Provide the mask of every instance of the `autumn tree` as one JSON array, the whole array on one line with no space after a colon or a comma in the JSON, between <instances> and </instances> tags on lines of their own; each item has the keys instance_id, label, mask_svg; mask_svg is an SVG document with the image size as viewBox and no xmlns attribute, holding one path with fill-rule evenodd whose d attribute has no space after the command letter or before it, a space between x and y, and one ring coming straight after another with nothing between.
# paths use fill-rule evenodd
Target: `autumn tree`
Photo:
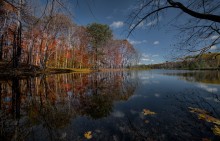
<instances>
[{"instance_id":1,"label":"autumn tree","mask_svg":"<svg viewBox=\"0 0 220 141\"><path fill-rule=\"evenodd\" d=\"M219 14L220 10L220 0L204 0L194 1L188 0L184 1L176 0L140 0L137 5L133 10L128 21L130 28L129 34L141 24L146 25L153 22L156 24L150 24L153 25L160 23L160 19L163 14L169 14L168 11L171 10L175 10L179 14L175 16L171 23L170 23L172 28L176 28L180 30L180 34L178 38L180 39L180 43L177 44L176 48L182 51L197 53L202 54L207 51L214 46L220 43L220 18ZM178 22L179 19L182 22Z\"/></svg>"},{"instance_id":2,"label":"autumn tree","mask_svg":"<svg viewBox=\"0 0 220 141\"><path fill-rule=\"evenodd\" d=\"M108 25L93 23L86 27L77 25L73 22L70 15L64 10L66 2L58 0L49 0L44 3L32 0L27 1L23 0L0 0L0 24L2 25L0 28L0 61L6 61L12 64L14 68L18 67L20 63L25 63L28 68L32 70L36 70L35 66L39 66L42 70L48 67L65 68L93 68L97 69L101 67L112 68L118 68L125 67L131 63L133 59L135 51L132 45L128 41L122 40L112 39L112 32Z\"/></svg>"},{"instance_id":3,"label":"autumn tree","mask_svg":"<svg viewBox=\"0 0 220 141\"><path fill-rule=\"evenodd\" d=\"M74 32L72 40L73 40L74 44L74 46L72 54L74 57L73 67L78 68L88 68L90 67L89 60L89 38L88 36L86 27L82 26L76 26Z\"/></svg>"},{"instance_id":4,"label":"autumn tree","mask_svg":"<svg viewBox=\"0 0 220 141\"><path fill-rule=\"evenodd\" d=\"M103 65L106 68L124 68L133 65L137 64L136 63L137 57L135 48L133 46L129 41L125 40L109 40L105 46L104 49L104 55L102 59Z\"/></svg>"},{"instance_id":5,"label":"autumn tree","mask_svg":"<svg viewBox=\"0 0 220 141\"><path fill-rule=\"evenodd\" d=\"M94 61L92 61L95 65L95 69L98 69L99 65L98 67L99 63L98 65L99 58L98 58L101 54L100 55L101 51L100 53L101 48L106 42L108 40L112 38L112 32L109 27L108 25L99 24L95 23L91 24L87 26L87 31L88 35L90 38L90 42L92 49L93 54L92 57L93 57L92 60Z\"/></svg>"},{"instance_id":6,"label":"autumn tree","mask_svg":"<svg viewBox=\"0 0 220 141\"><path fill-rule=\"evenodd\" d=\"M22 0L16 1L17 2L13 1L0 0L0 9L1 15L0 13L1 25L2 25L0 31L1 42L0 49L0 55L1 55L0 59L2 59L3 49L3 44L4 40L7 42L10 40L11 40L12 44L8 46L12 46L12 50L11 48L12 54L12 59L11 57L13 68L17 68L18 67L21 54L21 48L22 41L21 43L22 29L22 15L24 12L23 8L22 10L23 4ZM6 35L8 39L3 39L6 38Z\"/></svg>"}]
</instances>

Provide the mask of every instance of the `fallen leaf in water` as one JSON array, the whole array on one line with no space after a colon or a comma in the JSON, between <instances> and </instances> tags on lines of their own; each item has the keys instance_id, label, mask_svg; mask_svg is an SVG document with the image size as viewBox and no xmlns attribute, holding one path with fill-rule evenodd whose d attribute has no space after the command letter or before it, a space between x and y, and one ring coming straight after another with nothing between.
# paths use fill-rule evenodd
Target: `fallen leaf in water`
<instances>
[{"instance_id":1,"label":"fallen leaf in water","mask_svg":"<svg viewBox=\"0 0 220 141\"><path fill-rule=\"evenodd\" d=\"M209 122L219 125L220 125L220 120L209 115L205 114L198 114L198 118L206 121Z\"/></svg>"},{"instance_id":2,"label":"fallen leaf in water","mask_svg":"<svg viewBox=\"0 0 220 141\"><path fill-rule=\"evenodd\" d=\"M151 111L147 109L143 109L143 112L141 112L145 115L153 115L157 113Z\"/></svg>"},{"instance_id":3,"label":"fallen leaf in water","mask_svg":"<svg viewBox=\"0 0 220 141\"><path fill-rule=\"evenodd\" d=\"M216 135L220 136L220 126L216 126L216 124L212 129L213 133Z\"/></svg>"},{"instance_id":4,"label":"fallen leaf in water","mask_svg":"<svg viewBox=\"0 0 220 141\"><path fill-rule=\"evenodd\" d=\"M218 119L212 116L210 116L208 112L204 110L202 110L198 108L187 107L190 109L190 112L195 113L198 115L198 119L205 120L203 121L209 122L215 125L214 126L213 128L211 128L214 134L220 136L220 119Z\"/></svg>"},{"instance_id":5,"label":"fallen leaf in water","mask_svg":"<svg viewBox=\"0 0 220 141\"><path fill-rule=\"evenodd\" d=\"M190 110L190 112L195 113L198 115L198 119L204 120L208 122L214 123L215 124L220 125L220 120L214 117L210 116L208 112L204 110L197 108L188 107Z\"/></svg>"},{"instance_id":6,"label":"fallen leaf in water","mask_svg":"<svg viewBox=\"0 0 220 141\"><path fill-rule=\"evenodd\" d=\"M204 113L208 114L208 112L204 110L198 108L188 107L190 110L190 112L195 113Z\"/></svg>"},{"instance_id":7,"label":"fallen leaf in water","mask_svg":"<svg viewBox=\"0 0 220 141\"><path fill-rule=\"evenodd\" d=\"M84 133L84 137L87 139L91 139L92 137L92 133L93 132L89 131Z\"/></svg>"}]
</instances>

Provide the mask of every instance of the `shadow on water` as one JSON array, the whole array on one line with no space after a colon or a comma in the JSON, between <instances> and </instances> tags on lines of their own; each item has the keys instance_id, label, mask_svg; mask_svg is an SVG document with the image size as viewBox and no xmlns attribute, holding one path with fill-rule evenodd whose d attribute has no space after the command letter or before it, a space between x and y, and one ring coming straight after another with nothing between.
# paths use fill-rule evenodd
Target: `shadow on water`
<instances>
[{"instance_id":1,"label":"shadow on water","mask_svg":"<svg viewBox=\"0 0 220 141\"><path fill-rule=\"evenodd\" d=\"M6 81L1 79L0 84L0 133L1 140L42 140L58 140L64 138L66 135L59 132L59 130L66 128L75 117L87 117L93 119L99 119L108 116L112 111L114 102L127 100L133 94L137 84L129 82L129 74L122 72L108 72L110 73L75 74L43 75L39 77L29 77L21 79L15 78ZM33 134L38 134L39 130L45 131L44 132L41 137L37 137Z\"/></svg>"}]
</instances>

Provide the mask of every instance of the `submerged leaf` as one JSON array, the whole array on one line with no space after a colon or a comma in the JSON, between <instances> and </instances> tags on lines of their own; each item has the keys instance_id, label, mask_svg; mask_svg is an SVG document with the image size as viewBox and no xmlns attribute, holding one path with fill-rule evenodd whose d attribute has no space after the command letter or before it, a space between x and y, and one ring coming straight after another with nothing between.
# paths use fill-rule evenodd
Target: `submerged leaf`
<instances>
[{"instance_id":1,"label":"submerged leaf","mask_svg":"<svg viewBox=\"0 0 220 141\"><path fill-rule=\"evenodd\" d=\"M142 113L145 115L153 115L157 113L153 112L148 109L143 109Z\"/></svg>"},{"instance_id":2,"label":"submerged leaf","mask_svg":"<svg viewBox=\"0 0 220 141\"><path fill-rule=\"evenodd\" d=\"M89 131L84 133L84 137L87 139L91 139L92 137L92 133L93 132Z\"/></svg>"},{"instance_id":3,"label":"submerged leaf","mask_svg":"<svg viewBox=\"0 0 220 141\"><path fill-rule=\"evenodd\" d=\"M208 112L204 110L197 108L188 107L190 110L190 112L195 113L198 115L198 119L205 120L205 121L213 123L217 125L220 125L220 120L214 117L210 116Z\"/></svg>"},{"instance_id":4,"label":"submerged leaf","mask_svg":"<svg viewBox=\"0 0 220 141\"><path fill-rule=\"evenodd\" d=\"M191 113L204 113L208 114L208 112L204 110L198 108L188 107L189 108Z\"/></svg>"},{"instance_id":5,"label":"submerged leaf","mask_svg":"<svg viewBox=\"0 0 220 141\"><path fill-rule=\"evenodd\" d=\"M205 114L198 114L198 118L206 121L209 122L219 125L220 125L220 120L209 115Z\"/></svg>"},{"instance_id":6,"label":"submerged leaf","mask_svg":"<svg viewBox=\"0 0 220 141\"><path fill-rule=\"evenodd\" d=\"M218 119L214 117L210 116L208 112L204 110L198 109L200 108L195 108L190 107L189 106L190 112L195 113L198 115L198 119L205 120L203 121L209 122L215 125L214 126L213 128L211 128L214 134L220 136L220 119Z\"/></svg>"},{"instance_id":7,"label":"submerged leaf","mask_svg":"<svg viewBox=\"0 0 220 141\"><path fill-rule=\"evenodd\" d=\"M216 124L212 129L213 133L216 135L220 136L220 126L216 126Z\"/></svg>"}]
</instances>

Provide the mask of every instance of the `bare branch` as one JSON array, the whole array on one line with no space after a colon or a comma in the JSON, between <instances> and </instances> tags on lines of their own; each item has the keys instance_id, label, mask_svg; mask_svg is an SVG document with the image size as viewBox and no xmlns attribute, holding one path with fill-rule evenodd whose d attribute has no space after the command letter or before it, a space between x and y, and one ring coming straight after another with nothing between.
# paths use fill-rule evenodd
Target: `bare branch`
<instances>
[{"instance_id":1,"label":"bare branch","mask_svg":"<svg viewBox=\"0 0 220 141\"><path fill-rule=\"evenodd\" d=\"M142 20L140 20L133 26L129 32L127 37L129 37L129 36L138 25L150 16L162 10L170 8L175 8L172 6L164 6L166 7L162 7L153 11L149 13L145 16L142 18L140 19Z\"/></svg>"},{"instance_id":2,"label":"bare branch","mask_svg":"<svg viewBox=\"0 0 220 141\"><path fill-rule=\"evenodd\" d=\"M173 0L167 0L169 4L173 6L174 7L179 8L186 13L196 18L209 20L212 21L220 23L220 16L212 14L205 14L199 13L189 9L190 8L185 7L182 3L178 2L174 2Z\"/></svg>"}]
</instances>

